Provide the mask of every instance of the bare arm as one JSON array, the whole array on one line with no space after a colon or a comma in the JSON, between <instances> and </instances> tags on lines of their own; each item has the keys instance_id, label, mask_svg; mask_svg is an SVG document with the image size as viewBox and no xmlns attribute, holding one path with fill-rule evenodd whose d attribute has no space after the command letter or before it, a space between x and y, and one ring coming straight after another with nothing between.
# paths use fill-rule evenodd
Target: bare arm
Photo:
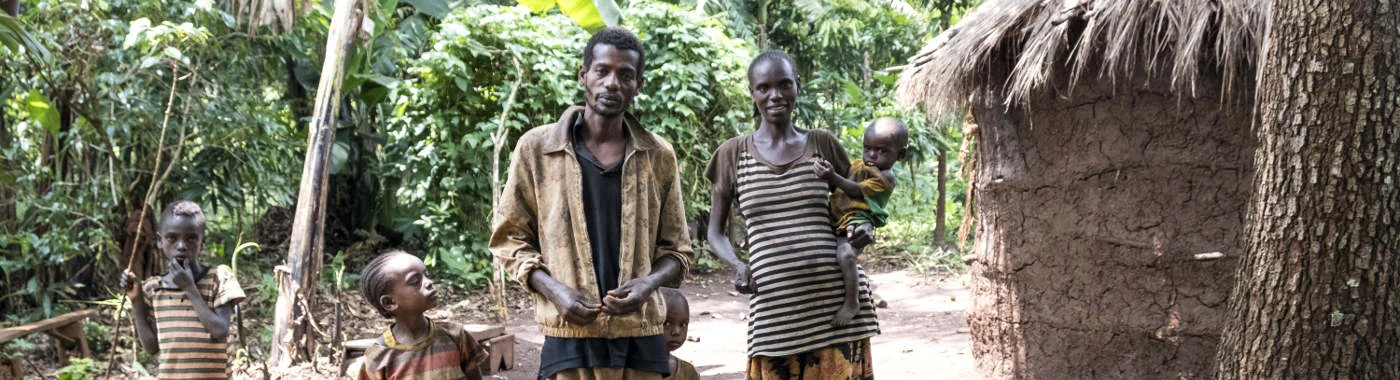
<instances>
[{"instance_id":1,"label":"bare arm","mask_svg":"<svg viewBox=\"0 0 1400 380\"><path fill-rule=\"evenodd\" d=\"M232 305L223 305L216 308L211 308L200 293L192 275L190 268L172 262L170 266L175 282L185 293L196 313L200 322L209 332L213 340L225 340L229 333L229 323L232 313Z\"/></svg>"},{"instance_id":2,"label":"bare arm","mask_svg":"<svg viewBox=\"0 0 1400 380\"><path fill-rule=\"evenodd\" d=\"M732 196L728 194L714 193L712 199L710 217L707 230L707 240L711 249L720 259L734 270L735 274L734 285L736 290L742 293L751 294L754 290L748 265L739 259L733 249L732 243L728 236L724 233L731 210Z\"/></svg>"},{"instance_id":3,"label":"bare arm","mask_svg":"<svg viewBox=\"0 0 1400 380\"><path fill-rule=\"evenodd\" d=\"M864 195L859 182L855 182L848 179L839 174L834 170L829 162L823 161L819 161L814 164L814 170L817 175L831 185L843 191L849 197L853 199L863 199Z\"/></svg>"},{"instance_id":4,"label":"bare arm","mask_svg":"<svg viewBox=\"0 0 1400 380\"><path fill-rule=\"evenodd\" d=\"M144 350L149 354L155 354L159 352L159 340L154 325L154 319L150 305L145 300L144 291L136 278L135 274L128 270L124 272L121 287L126 289L126 293L132 304L133 325Z\"/></svg>"},{"instance_id":5,"label":"bare arm","mask_svg":"<svg viewBox=\"0 0 1400 380\"><path fill-rule=\"evenodd\" d=\"M553 303L558 311L564 318L566 322L581 325L586 325L593 322L602 310L601 305L591 303L582 297L578 291L560 282L549 275L547 271L538 269L531 271L528 275L528 281L529 287L543 295Z\"/></svg>"}]
</instances>

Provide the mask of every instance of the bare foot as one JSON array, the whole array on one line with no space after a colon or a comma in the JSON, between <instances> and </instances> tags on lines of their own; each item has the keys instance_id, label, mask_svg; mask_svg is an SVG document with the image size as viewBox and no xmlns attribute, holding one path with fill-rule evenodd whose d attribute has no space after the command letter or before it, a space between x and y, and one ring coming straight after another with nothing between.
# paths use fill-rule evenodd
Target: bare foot
<instances>
[{"instance_id":1,"label":"bare foot","mask_svg":"<svg viewBox=\"0 0 1400 380\"><path fill-rule=\"evenodd\" d=\"M858 304L844 303L842 306L837 312L832 322L833 327L843 327L849 324L855 316L858 310Z\"/></svg>"},{"instance_id":2,"label":"bare foot","mask_svg":"<svg viewBox=\"0 0 1400 380\"><path fill-rule=\"evenodd\" d=\"M873 303L877 308L884 308L888 307L888 304L884 298L877 294L872 293Z\"/></svg>"}]
</instances>

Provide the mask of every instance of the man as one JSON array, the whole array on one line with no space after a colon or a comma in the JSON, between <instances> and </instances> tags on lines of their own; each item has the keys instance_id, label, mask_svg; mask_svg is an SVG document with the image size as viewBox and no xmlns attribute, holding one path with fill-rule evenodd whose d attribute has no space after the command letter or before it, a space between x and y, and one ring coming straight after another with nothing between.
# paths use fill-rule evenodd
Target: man
<instances>
[{"instance_id":1,"label":"man","mask_svg":"<svg viewBox=\"0 0 1400 380\"><path fill-rule=\"evenodd\" d=\"M495 211L489 249L511 276L534 294L537 321L546 338L541 354L540 379L660 379L669 372L669 356L662 336L665 314L658 286L677 286L692 261L674 149L659 137L645 130L627 111L644 82L645 54L639 39L623 28L605 28L592 37L585 48L578 78L585 91L586 105L570 107L556 123L536 127L519 138L500 203Z\"/></svg>"}]
</instances>

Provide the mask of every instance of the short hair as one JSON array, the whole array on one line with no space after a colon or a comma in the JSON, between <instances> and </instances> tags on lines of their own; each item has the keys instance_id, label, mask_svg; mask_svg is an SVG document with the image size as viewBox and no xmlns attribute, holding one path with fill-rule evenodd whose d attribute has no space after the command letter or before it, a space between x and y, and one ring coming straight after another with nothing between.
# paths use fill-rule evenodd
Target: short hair
<instances>
[{"instance_id":1,"label":"short hair","mask_svg":"<svg viewBox=\"0 0 1400 380\"><path fill-rule=\"evenodd\" d=\"M177 217L188 218L201 230L206 228L205 216L200 207L194 202L187 200L181 200L170 203L163 211L158 227L164 228L165 224Z\"/></svg>"},{"instance_id":2,"label":"short hair","mask_svg":"<svg viewBox=\"0 0 1400 380\"><path fill-rule=\"evenodd\" d=\"M589 68L594 60L594 47L598 44L604 44L612 46L619 50L629 50L637 52L639 57L638 66L638 74L642 74L645 70L646 56L642 43L631 31L621 27L606 27L593 35L586 44L583 54L583 66L585 69Z\"/></svg>"},{"instance_id":3,"label":"short hair","mask_svg":"<svg viewBox=\"0 0 1400 380\"><path fill-rule=\"evenodd\" d=\"M779 61L787 63L793 70L795 77L796 75L797 67L794 59L787 53L781 50L771 49L761 53L752 60L747 70L746 74L751 81L754 68L758 63L766 61Z\"/></svg>"},{"instance_id":4,"label":"short hair","mask_svg":"<svg viewBox=\"0 0 1400 380\"><path fill-rule=\"evenodd\" d=\"M886 135L895 139L900 147L907 147L909 137L908 128L902 121L897 118L889 117L881 117L871 122L867 127L867 131L873 132L879 135Z\"/></svg>"},{"instance_id":5,"label":"short hair","mask_svg":"<svg viewBox=\"0 0 1400 380\"><path fill-rule=\"evenodd\" d=\"M362 295L371 306L382 316L386 318L392 317L392 315L379 300L381 296L390 292L393 282L383 273L383 268L390 259L403 255L410 255L404 251L395 249L383 252L367 263L361 272L360 282Z\"/></svg>"},{"instance_id":6,"label":"short hair","mask_svg":"<svg viewBox=\"0 0 1400 380\"><path fill-rule=\"evenodd\" d=\"M674 301L679 301L680 303L684 303L688 307L688 302L683 293L678 290L680 289L665 287L659 288L664 300L668 306Z\"/></svg>"}]
</instances>

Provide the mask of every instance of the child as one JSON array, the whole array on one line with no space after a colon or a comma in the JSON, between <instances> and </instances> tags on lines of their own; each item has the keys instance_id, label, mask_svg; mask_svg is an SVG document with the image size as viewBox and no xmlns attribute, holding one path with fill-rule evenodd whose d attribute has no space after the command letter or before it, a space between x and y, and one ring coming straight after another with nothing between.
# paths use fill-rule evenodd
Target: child
<instances>
[{"instance_id":1,"label":"child","mask_svg":"<svg viewBox=\"0 0 1400 380\"><path fill-rule=\"evenodd\" d=\"M487 353L470 334L461 327L445 322L435 323L423 316L424 312L436 306L436 291L432 281L427 276L423 262L415 256L396 250L381 254L368 263L361 274L361 289L366 301L382 315L395 321L374 344L365 351L363 362L356 379L482 379L478 363L485 362Z\"/></svg>"},{"instance_id":2,"label":"child","mask_svg":"<svg viewBox=\"0 0 1400 380\"><path fill-rule=\"evenodd\" d=\"M674 288L664 288L660 288L665 303L666 311L663 334L667 351L673 352L681 347L687 339L689 318L689 309L687 301L681 292ZM670 354L669 359L670 376L665 380L698 380L700 376L693 365Z\"/></svg>"},{"instance_id":3,"label":"child","mask_svg":"<svg viewBox=\"0 0 1400 380\"><path fill-rule=\"evenodd\" d=\"M132 303L135 329L144 349L151 354L159 353L159 378L182 378L225 379L230 376L229 355L229 323L234 305L244 300L245 296L232 270L226 266L210 267L198 261L205 238L205 218L199 206L189 201L176 201L165 208L158 227L157 246L167 259L168 272L163 276L152 276L137 287L137 276L129 270L124 272L120 284Z\"/></svg>"},{"instance_id":4,"label":"child","mask_svg":"<svg viewBox=\"0 0 1400 380\"><path fill-rule=\"evenodd\" d=\"M887 210L888 202L895 186L895 178L891 170L895 162L904 158L907 153L908 132L906 126L897 119L885 117L876 120L869 125L864 133L863 152L862 158L851 163L849 179L837 175L827 161L818 161L814 168L818 176L836 188L829 201L834 215L841 215L836 225L838 235L849 235L849 229L867 223L877 228L885 225L889 214ZM843 243L837 247L837 255L843 274L845 286L845 301L833 320L833 325L840 327L848 324L858 311L856 260L856 252L849 244Z\"/></svg>"}]
</instances>

